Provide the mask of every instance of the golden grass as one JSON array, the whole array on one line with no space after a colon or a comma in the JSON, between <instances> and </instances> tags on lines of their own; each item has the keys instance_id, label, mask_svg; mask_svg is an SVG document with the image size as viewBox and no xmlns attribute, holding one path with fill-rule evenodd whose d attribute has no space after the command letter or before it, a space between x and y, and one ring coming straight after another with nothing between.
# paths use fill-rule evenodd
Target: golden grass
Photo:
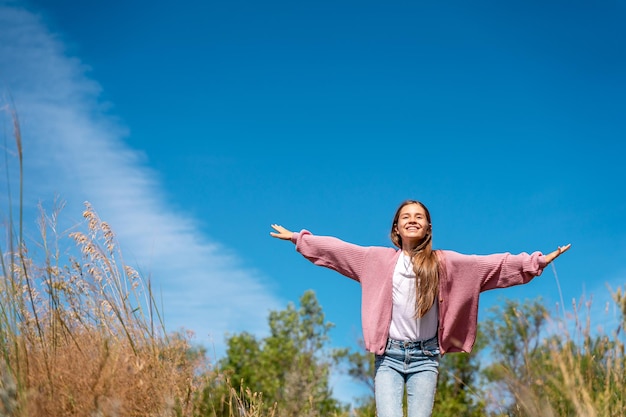
<instances>
[{"instance_id":1,"label":"golden grass","mask_svg":"<svg viewBox=\"0 0 626 417\"><path fill-rule=\"evenodd\" d=\"M80 258L66 257L66 262L46 244L50 238L46 232L56 230L55 225L41 221L45 260L42 267L28 257L28 250L23 243L16 245L18 253L5 253L1 300L2 312L3 389L7 397L3 404L4 414L20 416L133 416L189 415L193 394L201 382L197 372L207 366L201 355L190 355L191 349L188 339L166 335L147 284L136 271L121 262L112 231L106 223L101 221L88 204L84 214L87 226L87 232L75 232L68 236L76 242ZM13 382L17 389L10 389Z\"/></svg>"},{"instance_id":2,"label":"golden grass","mask_svg":"<svg viewBox=\"0 0 626 417\"><path fill-rule=\"evenodd\" d=\"M560 416L607 417L623 417L626 413L626 369L625 348L622 333L624 317L611 334L592 335L590 318L583 325L575 312L574 324L580 337L576 338L570 334L567 323L559 323L556 335L545 339L539 354L526 359L526 369L528 374L522 377L505 371L505 380L515 398L520 416L555 417ZM613 296L617 304L621 306L623 314L625 303L620 289Z\"/></svg>"}]
</instances>

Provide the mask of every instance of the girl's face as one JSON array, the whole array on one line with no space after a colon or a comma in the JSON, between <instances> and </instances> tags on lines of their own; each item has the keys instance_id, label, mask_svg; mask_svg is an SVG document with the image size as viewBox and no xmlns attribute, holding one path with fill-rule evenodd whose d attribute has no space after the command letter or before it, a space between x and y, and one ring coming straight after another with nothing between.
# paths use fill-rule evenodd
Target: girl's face
<instances>
[{"instance_id":1,"label":"girl's face","mask_svg":"<svg viewBox=\"0 0 626 417\"><path fill-rule=\"evenodd\" d=\"M430 232L431 228L425 209L419 204L412 203L404 206L400 211L396 227L396 231L401 239L403 247L410 246L417 246L426 236Z\"/></svg>"}]
</instances>

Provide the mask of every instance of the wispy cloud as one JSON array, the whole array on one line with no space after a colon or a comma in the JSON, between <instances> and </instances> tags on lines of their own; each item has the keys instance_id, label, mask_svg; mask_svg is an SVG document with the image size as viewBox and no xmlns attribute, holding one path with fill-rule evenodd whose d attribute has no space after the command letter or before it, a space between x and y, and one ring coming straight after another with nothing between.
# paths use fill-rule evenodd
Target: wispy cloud
<instances>
[{"instance_id":1,"label":"wispy cloud","mask_svg":"<svg viewBox=\"0 0 626 417\"><path fill-rule=\"evenodd\" d=\"M226 332L234 333L244 330L259 334L266 331L268 310L281 308L281 303L264 284L265 277L256 271L242 268L239 255L210 237L199 234L196 220L168 206L165 194L158 181L158 173L151 170L145 156L127 146L124 140L129 131L110 114L99 100L100 87L96 81L88 78L88 70L78 58L67 56L62 41L50 31L36 14L12 3L0 4L0 87L11 97L20 118L24 147L26 205L34 207L39 200L52 201L57 195L66 202L65 215L79 221L83 201L89 201L102 219L109 223L118 236L126 262L152 278L157 293L162 293L166 325L169 330L188 329L196 333L197 341L220 354L223 350L223 337Z\"/></svg>"}]
</instances>

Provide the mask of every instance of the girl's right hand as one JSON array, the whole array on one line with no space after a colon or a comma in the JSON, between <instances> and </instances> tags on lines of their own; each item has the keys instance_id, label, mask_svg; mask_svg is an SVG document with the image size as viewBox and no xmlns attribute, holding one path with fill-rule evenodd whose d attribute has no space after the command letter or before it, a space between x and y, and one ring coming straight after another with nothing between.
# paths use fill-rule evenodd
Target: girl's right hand
<instances>
[{"instance_id":1,"label":"girl's right hand","mask_svg":"<svg viewBox=\"0 0 626 417\"><path fill-rule=\"evenodd\" d=\"M281 226L276 224L272 224L271 227L277 231L275 232L270 232L270 235L273 237L284 240L291 240L292 236L293 236L293 232Z\"/></svg>"}]
</instances>

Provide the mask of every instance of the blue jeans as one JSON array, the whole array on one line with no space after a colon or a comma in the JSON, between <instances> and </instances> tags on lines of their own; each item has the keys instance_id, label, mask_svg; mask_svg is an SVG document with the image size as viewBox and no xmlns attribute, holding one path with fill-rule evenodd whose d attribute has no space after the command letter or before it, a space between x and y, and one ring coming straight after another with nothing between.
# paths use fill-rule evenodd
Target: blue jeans
<instances>
[{"instance_id":1,"label":"blue jeans","mask_svg":"<svg viewBox=\"0 0 626 417\"><path fill-rule=\"evenodd\" d=\"M389 339L384 354L375 356L375 398L378 417L403 417L403 401L405 386L407 394L407 407L408 417L431 417L437 384L440 353L437 337L424 341L406 342Z\"/></svg>"}]
</instances>

